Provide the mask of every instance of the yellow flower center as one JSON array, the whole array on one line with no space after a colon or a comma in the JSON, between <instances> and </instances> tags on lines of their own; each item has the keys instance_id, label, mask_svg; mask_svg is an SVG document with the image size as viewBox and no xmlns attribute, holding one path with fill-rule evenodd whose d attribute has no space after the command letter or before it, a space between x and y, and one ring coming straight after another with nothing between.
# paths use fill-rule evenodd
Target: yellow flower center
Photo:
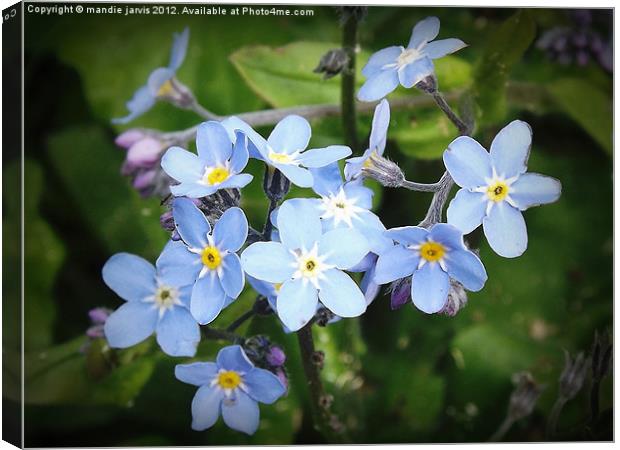
<instances>
[{"instance_id":1,"label":"yellow flower center","mask_svg":"<svg viewBox=\"0 0 620 450\"><path fill-rule=\"evenodd\" d=\"M212 270L218 268L221 263L221 255L219 251L216 247L212 246L207 246L202 250L201 257L202 263L210 269Z\"/></svg>"},{"instance_id":2,"label":"yellow flower center","mask_svg":"<svg viewBox=\"0 0 620 450\"><path fill-rule=\"evenodd\" d=\"M363 168L367 168L367 169L373 166L374 162L373 163L373 158L376 157L377 153L376 150L373 150L363 164Z\"/></svg>"},{"instance_id":3,"label":"yellow flower center","mask_svg":"<svg viewBox=\"0 0 620 450\"><path fill-rule=\"evenodd\" d=\"M217 167L210 171L206 178L207 183L210 185L214 185L219 184L225 181L229 177L230 173L225 167Z\"/></svg>"},{"instance_id":4,"label":"yellow flower center","mask_svg":"<svg viewBox=\"0 0 620 450\"><path fill-rule=\"evenodd\" d=\"M241 384L241 377L237 372L233 371L224 371L219 373L217 382L221 388L226 389L234 389Z\"/></svg>"},{"instance_id":5,"label":"yellow flower center","mask_svg":"<svg viewBox=\"0 0 620 450\"><path fill-rule=\"evenodd\" d=\"M171 80L167 80L162 84L157 93L157 96L161 97L168 96L172 94L174 90L174 86L172 84Z\"/></svg>"},{"instance_id":6,"label":"yellow flower center","mask_svg":"<svg viewBox=\"0 0 620 450\"><path fill-rule=\"evenodd\" d=\"M280 290L283 284L284 283L275 283L274 285L274 289L277 294Z\"/></svg>"},{"instance_id":7,"label":"yellow flower center","mask_svg":"<svg viewBox=\"0 0 620 450\"><path fill-rule=\"evenodd\" d=\"M496 202L499 202L505 199L509 192L509 188L507 184L501 181L498 181L490 185L489 185L486 192L489 199Z\"/></svg>"},{"instance_id":8,"label":"yellow flower center","mask_svg":"<svg viewBox=\"0 0 620 450\"><path fill-rule=\"evenodd\" d=\"M430 262L438 261L442 259L445 253L445 247L437 242L430 241L425 243L421 246L419 251L422 258Z\"/></svg>"},{"instance_id":9,"label":"yellow flower center","mask_svg":"<svg viewBox=\"0 0 620 450\"><path fill-rule=\"evenodd\" d=\"M290 164L293 162L289 154L283 153L277 153L272 150L271 149L268 155L270 160L271 160L277 163L284 164Z\"/></svg>"}]
</instances>

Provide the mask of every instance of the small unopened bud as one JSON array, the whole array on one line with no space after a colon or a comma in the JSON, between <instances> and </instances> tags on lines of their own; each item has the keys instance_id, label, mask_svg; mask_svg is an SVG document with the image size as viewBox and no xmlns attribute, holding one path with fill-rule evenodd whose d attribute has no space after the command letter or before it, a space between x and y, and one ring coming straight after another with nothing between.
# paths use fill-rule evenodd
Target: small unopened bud
<instances>
[{"instance_id":1,"label":"small unopened bud","mask_svg":"<svg viewBox=\"0 0 620 450\"><path fill-rule=\"evenodd\" d=\"M173 77L162 85L158 94L158 98L167 101L180 108L187 109L191 108L197 102L191 90L187 86L182 83L175 77Z\"/></svg>"},{"instance_id":2,"label":"small unopened bud","mask_svg":"<svg viewBox=\"0 0 620 450\"><path fill-rule=\"evenodd\" d=\"M611 364L612 346L609 333L605 332L601 335L597 332L595 332L595 337L592 352L592 359L591 363L592 367L592 375L593 379L599 382L608 374Z\"/></svg>"},{"instance_id":3,"label":"small unopened bud","mask_svg":"<svg viewBox=\"0 0 620 450\"><path fill-rule=\"evenodd\" d=\"M560 378L560 395L567 400L574 398L581 389L584 383L590 363L589 359L581 352L572 358L568 351L565 350L565 366Z\"/></svg>"},{"instance_id":4,"label":"small unopened bud","mask_svg":"<svg viewBox=\"0 0 620 450\"><path fill-rule=\"evenodd\" d=\"M467 305L468 297L467 299L467 294L462 284L450 278L450 289L448 294L448 298L446 304L440 313L448 316L453 317L463 308Z\"/></svg>"},{"instance_id":5,"label":"small unopened bud","mask_svg":"<svg viewBox=\"0 0 620 450\"><path fill-rule=\"evenodd\" d=\"M269 200L276 203L286 196L290 188L290 181L277 169L271 166L267 165L266 166L263 182L263 189Z\"/></svg>"},{"instance_id":6,"label":"small unopened bud","mask_svg":"<svg viewBox=\"0 0 620 450\"><path fill-rule=\"evenodd\" d=\"M326 308L321 307L317 312L315 316L315 322L316 322L318 326L324 327L328 325L328 324L335 316L331 311Z\"/></svg>"},{"instance_id":7,"label":"small unopened bud","mask_svg":"<svg viewBox=\"0 0 620 450\"><path fill-rule=\"evenodd\" d=\"M382 185L386 187L398 187L402 186L405 176L397 164L373 152L365 162L361 170L364 176L372 178L379 182Z\"/></svg>"},{"instance_id":8,"label":"small unopened bud","mask_svg":"<svg viewBox=\"0 0 620 450\"><path fill-rule=\"evenodd\" d=\"M434 73L426 77L416 84L415 87L426 93L431 94L437 92L437 80Z\"/></svg>"},{"instance_id":9,"label":"small unopened bud","mask_svg":"<svg viewBox=\"0 0 620 450\"><path fill-rule=\"evenodd\" d=\"M340 73L347 66L349 61L349 57L346 51L340 48L341 49L332 49L330 50L322 56L317 66L313 71L315 73L323 73L323 79L325 80L333 77Z\"/></svg>"},{"instance_id":10,"label":"small unopened bud","mask_svg":"<svg viewBox=\"0 0 620 450\"><path fill-rule=\"evenodd\" d=\"M120 147L127 149L146 136L142 130L136 129L130 129L118 135L115 140L115 144Z\"/></svg>"},{"instance_id":11,"label":"small unopened bud","mask_svg":"<svg viewBox=\"0 0 620 450\"><path fill-rule=\"evenodd\" d=\"M165 146L161 141L153 137L148 136L138 140L128 148L124 170L130 171L136 168L151 168L157 165Z\"/></svg>"},{"instance_id":12,"label":"small unopened bud","mask_svg":"<svg viewBox=\"0 0 620 450\"><path fill-rule=\"evenodd\" d=\"M406 277L393 282L390 287L391 295L391 309L394 310L400 309L403 306L410 300L411 292L411 277Z\"/></svg>"},{"instance_id":13,"label":"small unopened bud","mask_svg":"<svg viewBox=\"0 0 620 450\"><path fill-rule=\"evenodd\" d=\"M286 360L286 356L283 350L278 346L274 345L269 348L266 354L266 359L267 363L274 367L278 367L283 366Z\"/></svg>"},{"instance_id":14,"label":"small unopened bud","mask_svg":"<svg viewBox=\"0 0 620 450\"><path fill-rule=\"evenodd\" d=\"M96 307L98 308L91 309L88 313L90 319L93 324L104 324L109 316L112 312L112 310L108 308L102 307Z\"/></svg>"},{"instance_id":15,"label":"small unopened bud","mask_svg":"<svg viewBox=\"0 0 620 450\"><path fill-rule=\"evenodd\" d=\"M513 375L513 383L517 386L511 395L508 410L508 416L514 421L524 418L532 413L539 398L546 386L537 383L529 372L521 372Z\"/></svg>"},{"instance_id":16,"label":"small unopened bud","mask_svg":"<svg viewBox=\"0 0 620 450\"><path fill-rule=\"evenodd\" d=\"M283 385L288 392L288 384L289 386L287 374L283 368L278 368L275 373L275 374Z\"/></svg>"}]
</instances>

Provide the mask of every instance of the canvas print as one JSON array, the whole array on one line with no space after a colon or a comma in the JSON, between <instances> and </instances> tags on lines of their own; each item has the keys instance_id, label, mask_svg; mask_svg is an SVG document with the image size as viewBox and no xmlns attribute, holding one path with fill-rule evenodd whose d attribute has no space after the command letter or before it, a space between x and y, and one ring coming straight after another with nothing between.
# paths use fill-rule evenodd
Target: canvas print
<instances>
[{"instance_id":1,"label":"canvas print","mask_svg":"<svg viewBox=\"0 0 620 450\"><path fill-rule=\"evenodd\" d=\"M232 4L23 2L3 11L5 98L17 100L23 83L23 109L5 110L5 131L23 121L23 143L18 129L4 144L3 171L3 380L4 438L21 447L71 447L613 441L612 357L613 299L613 9L583 9ZM23 30L23 45L10 37Z\"/></svg>"}]
</instances>

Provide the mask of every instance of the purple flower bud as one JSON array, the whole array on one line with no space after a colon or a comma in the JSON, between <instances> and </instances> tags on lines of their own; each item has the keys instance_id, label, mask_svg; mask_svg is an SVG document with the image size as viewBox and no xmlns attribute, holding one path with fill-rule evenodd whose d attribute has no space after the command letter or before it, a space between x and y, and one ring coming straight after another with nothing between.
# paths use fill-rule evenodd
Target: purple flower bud
<instances>
[{"instance_id":1,"label":"purple flower bud","mask_svg":"<svg viewBox=\"0 0 620 450\"><path fill-rule=\"evenodd\" d=\"M464 288L461 283L459 283L452 279L450 279L450 289L448 294L448 298L446 304L440 313L448 316L453 317L463 308L466 306L468 301L467 294Z\"/></svg>"},{"instance_id":2,"label":"purple flower bud","mask_svg":"<svg viewBox=\"0 0 620 450\"><path fill-rule=\"evenodd\" d=\"M136 167L151 168L158 163L162 152L164 150L164 146L161 141L151 137L146 137L139 140L132 145L128 150L126 159L126 163L131 167Z\"/></svg>"},{"instance_id":3,"label":"purple flower bud","mask_svg":"<svg viewBox=\"0 0 620 450\"><path fill-rule=\"evenodd\" d=\"M93 324L97 325L100 324L104 324L109 316L112 312L110 309L102 307L96 307L98 308L91 309L88 313L89 317Z\"/></svg>"},{"instance_id":4,"label":"purple flower bud","mask_svg":"<svg viewBox=\"0 0 620 450\"><path fill-rule=\"evenodd\" d=\"M270 347L266 355L266 359L267 363L274 367L278 367L283 366L286 360L286 356L283 350L279 347L274 345Z\"/></svg>"},{"instance_id":5,"label":"purple flower bud","mask_svg":"<svg viewBox=\"0 0 620 450\"><path fill-rule=\"evenodd\" d=\"M391 309L396 310L400 308L408 302L410 298L411 288L411 277L408 277L398 280L391 285Z\"/></svg>"},{"instance_id":6,"label":"purple flower bud","mask_svg":"<svg viewBox=\"0 0 620 450\"><path fill-rule=\"evenodd\" d=\"M127 149L146 136L145 133L138 129L130 129L118 135L115 141L116 145L123 148Z\"/></svg>"},{"instance_id":7,"label":"purple flower bud","mask_svg":"<svg viewBox=\"0 0 620 450\"><path fill-rule=\"evenodd\" d=\"M86 334L88 337L92 339L103 338L105 337L103 324L99 325L94 325L87 329Z\"/></svg>"},{"instance_id":8,"label":"purple flower bud","mask_svg":"<svg viewBox=\"0 0 620 450\"><path fill-rule=\"evenodd\" d=\"M281 382L287 391L288 391L288 379L284 370L280 368L278 368L275 374Z\"/></svg>"},{"instance_id":9,"label":"purple flower bud","mask_svg":"<svg viewBox=\"0 0 620 450\"><path fill-rule=\"evenodd\" d=\"M155 178L157 174L157 170L149 170L145 171L140 171L134 179L132 185L139 191L151 187L152 183Z\"/></svg>"}]
</instances>

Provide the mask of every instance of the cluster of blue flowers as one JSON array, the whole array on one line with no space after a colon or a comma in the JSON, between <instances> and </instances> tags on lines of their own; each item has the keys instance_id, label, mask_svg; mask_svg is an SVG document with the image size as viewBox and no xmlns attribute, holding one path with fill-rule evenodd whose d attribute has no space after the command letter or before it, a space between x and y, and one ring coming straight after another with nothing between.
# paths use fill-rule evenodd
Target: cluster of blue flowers
<instances>
[{"instance_id":1,"label":"cluster of blue flowers","mask_svg":"<svg viewBox=\"0 0 620 450\"><path fill-rule=\"evenodd\" d=\"M305 118L291 114L276 125L267 140L238 117L206 122L197 127L196 154L176 146L166 150L160 165L173 182L170 188L174 235L153 265L138 256L122 253L112 256L103 269L103 280L126 302L105 320L104 333L111 347L124 348L137 344L155 333L160 347L167 355L193 357L200 339L200 325L208 325L243 292L246 279L267 300L287 331L294 332L309 324L321 310L329 311L333 320L361 316L384 284L408 282L412 304L428 315L445 310L455 285L470 291L481 291L488 277L478 254L468 247L463 237L481 225L491 248L502 257L519 257L527 248L527 233L522 210L559 199L560 183L552 178L526 171L533 132L525 122L513 121L499 132L488 151L470 136L457 137L446 149L442 159L451 178L461 187L447 209L447 223L387 229L371 210L373 193L364 183L369 171L385 152L390 116L389 102L384 99L376 106L368 147L362 155L345 160L343 173L338 162L352 155L352 150L342 144L306 150L311 138L311 126ZM229 427L252 435L260 424L257 402L271 404L286 393L282 376L283 352L278 359L278 373L256 366L241 344L220 349L216 362L199 362L177 365L176 378L199 388L192 402L192 428L202 431L214 425L220 414ZM415 25L408 47L389 47L374 54L362 71L368 79L358 94L361 100L379 100L400 85L411 87L434 75L432 60L465 47L459 39L433 40L439 33L439 20L432 16ZM201 199L242 189L253 181L251 175L243 173L250 157L266 163L270 173L278 172L296 186L313 189L316 197L287 199L270 213L270 233L248 240L249 223L241 207L230 205L215 219L203 211ZM184 57L188 30L175 37L170 67L156 70L149 81L149 100L166 88ZM153 102L133 99L129 121Z\"/></svg>"}]
</instances>

